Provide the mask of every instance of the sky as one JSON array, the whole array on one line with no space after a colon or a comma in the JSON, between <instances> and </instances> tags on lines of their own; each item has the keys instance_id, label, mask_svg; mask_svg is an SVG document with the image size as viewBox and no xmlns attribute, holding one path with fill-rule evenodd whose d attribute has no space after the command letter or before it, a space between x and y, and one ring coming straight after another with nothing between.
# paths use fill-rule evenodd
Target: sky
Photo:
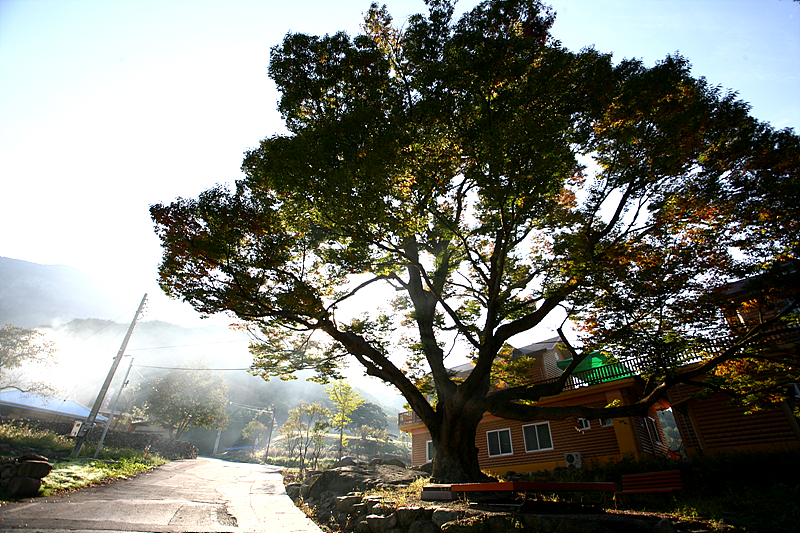
<instances>
[{"instance_id":1,"label":"sky","mask_svg":"<svg viewBox=\"0 0 800 533\"><path fill-rule=\"evenodd\" d=\"M270 47L277 45L288 31L321 34L343 30L355 35L370 0L264 0L172 1L132 0L0 0L0 228L0 256L44 264L70 265L108 284L123 304L120 317L103 317L125 322L131 319L143 293L148 293L148 320L163 320L188 326L200 324L197 314L185 304L169 301L156 284L161 251L148 212L149 205L193 196L218 183L233 183L239 176L243 153L264 138L284 131L277 107L278 94L267 74ZM800 128L800 3L787 0L626 0L552 0L557 17L552 33L573 51L593 44L601 52L613 52L615 61L636 56L649 66L671 53L680 52L692 62L694 74L737 93L752 105L753 115L779 128ZM397 23L425 8L423 1L400 0L386 2ZM477 3L471 0L456 5L461 13ZM544 339L554 332L535 332Z\"/></svg>"}]
</instances>

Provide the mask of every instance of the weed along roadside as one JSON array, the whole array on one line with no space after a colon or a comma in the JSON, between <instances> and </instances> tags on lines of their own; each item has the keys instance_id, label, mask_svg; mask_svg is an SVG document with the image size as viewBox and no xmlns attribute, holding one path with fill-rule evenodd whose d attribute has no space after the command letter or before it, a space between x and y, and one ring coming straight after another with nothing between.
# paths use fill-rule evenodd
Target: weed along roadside
<instances>
[{"instance_id":1,"label":"weed along roadside","mask_svg":"<svg viewBox=\"0 0 800 533\"><path fill-rule=\"evenodd\" d=\"M652 533L689 532L766 533L795 530L800 506L800 455L796 452L766 454L746 453L679 460L624 461L575 469L509 475L500 482L514 481L516 486L546 487L555 486L576 487L613 482L621 493L624 486L628 493L616 500L596 492L478 493L459 493L451 499L425 501L422 491L430 489L428 473L419 470L384 464L378 459L368 464L349 461L322 472L309 472L303 481L291 469L284 472L287 493L324 531L351 533L499 533L525 531L546 533L591 532L601 533L630 532ZM638 492L630 488L630 479L642 479L658 482L659 477L637 475L669 471L671 478L680 473L680 487L647 487ZM629 482L623 486L623 475Z\"/></svg>"}]
</instances>

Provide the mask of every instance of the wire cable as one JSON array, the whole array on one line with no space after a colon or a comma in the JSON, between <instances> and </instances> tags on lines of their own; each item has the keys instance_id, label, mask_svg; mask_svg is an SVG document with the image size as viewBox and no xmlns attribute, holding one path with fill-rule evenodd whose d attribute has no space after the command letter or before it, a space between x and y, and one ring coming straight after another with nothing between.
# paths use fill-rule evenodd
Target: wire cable
<instances>
[{"instance_id":1,"label":"wire cable","mask_svg":"<svg viewBox=\"0 0 800 533\"><path fill-rule=\"evenodd\" d=\"M168 367L160 366L142 365L136 364L135 367L144 368L172 370L197 371L248 371L252 369L250 367L244 368L200 368L192 367L194 368L182 367Z\"/></svg>"}]
</instances>

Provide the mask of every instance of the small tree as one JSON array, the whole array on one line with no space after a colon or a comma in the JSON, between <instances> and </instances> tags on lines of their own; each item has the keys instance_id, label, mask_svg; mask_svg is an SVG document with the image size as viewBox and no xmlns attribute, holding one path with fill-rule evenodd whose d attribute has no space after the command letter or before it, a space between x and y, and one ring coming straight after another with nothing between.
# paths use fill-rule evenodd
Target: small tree
<instances>
[{"instance_id":1,"label":"small tree","mask_svg":"<svg viewBox=\"0 0 800 533\"><path fill-rule=\"evenodd\" d=\"M252 439L254 444L253 445L255 450L256 443L262 436L268 432L268 428L264 424L257 420L253 420L246 425L242 432L243 437L248 440Z\"/></svg>"},{"instance_id":2,"label":"small tree","mask_svg":"<svg viewBox=\"0 0 800 533\"><path fill-rule=\"evenodd\" d=\"M56 349L53 342L45 340L44 334L34 329L26 329L8 324L0 327L0 389L13 387L25 392L30 392L47 395L57 392L53 386L42 381L33 380L28 376L37 370L50 365L54 363Z\"/></svg>"},{"instance_id":3,"label":"small tree","mask_svg":"<svg viewBox=\"0 0 800 533\"><path fill-rule=\"evenodd\" d=\"M290 460L295 456L300 444L302 431L299 411L294 409L289 411L289 416L286 422L278 429L278 433L281 437L283 441L283 445Z\"/></svg>"},{"instance_id":4,"label":"small tree","mask_svg":"<svg viewBox=\"0 0 800 533\"><path fill-rule=\"evenodd\" d=\"M318 421L314 423L312 431L312 439L313 451L311 459L312 468L317 470L319 459L324 449L325 437L330 426L329 422L323 421Z\"/></svg>"},{"instance_id":5,"label":"small tree","mask_svg":"<svg viewBox=\"0 0 800 533\"><path fill-rule=\"evenodd\" d=\"M153 391L147 399L144 409L148 416L176 428L174 438L179 439L185 430L191 427L199 427L214 429L226 427L228 419L225 409L228 403L226 396L227 386L221 373L204 369L205 363L198 361L184 368L173 369L166 375L156 381Z\"/></svg>"},{"instance_id":6,"label":"small tree","mask_svg":"<svg viewBox=\"0 0 800 533\"><path fill-rule=\"evenodd\" d=\"M309 451L313 444L315 450L319 442L318 436L327 430L328 425L325 420L330 416L330 411L319 403L315 402L300 407L301 411L301 424L300 461L300 472L303 477L308 461Z\"/></svg>"},{"instance_id":7,"label":"small tree","mask_svg":"<svg viewBox=\"0 0 800 533\"><path fill-rule=\"evenodd\" d=\"M330 411L317 402L310 404L303 404L291 410L287 421L279 431L287 441L287 449L291 456L297 453L300 473L302 477L308 463L309 451L313 449L311 457L315 465L325 441L318 437L323 436L328 427L325 419L330 416Z\"/></svg>"},{"instance_id":8,"label":"small tree","mask_svg":"<svg viewBox=\"0 0 800 533\"><path fill-rule=\"evenodd\" d=\"M345 443L344 430L351 422L350 415L365 402L347 381L339 380L334 382L329 386L325 388L329 398L335 407L335 411L331 421L331 426L338 430L339 436L339 445L337 453L337 459L341 459Z\"/></svg>"}]
</instances>

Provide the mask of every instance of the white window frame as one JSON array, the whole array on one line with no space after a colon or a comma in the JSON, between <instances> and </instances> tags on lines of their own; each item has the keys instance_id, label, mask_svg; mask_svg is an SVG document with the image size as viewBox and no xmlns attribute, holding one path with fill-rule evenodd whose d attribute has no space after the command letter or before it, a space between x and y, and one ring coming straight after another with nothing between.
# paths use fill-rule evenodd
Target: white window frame
<instances>
[{"instance_id":1,"label":"white window frame","mask_svg":"<svg viewBox=\"0 0 800 533\"><path fill-rule=\"evenodd\" d=\"M655 419L649 416L644 417L644 423L649 436L653 444L658 444L662 443L660 432L658 430L659 425Z\"/></svg>"},{"instance_id":2,"label":"white window frame","mask_svg":"<svg viewBox=\"0 0 800 533\"><path fill-rule=\"evenodd\" d=\"M495 457L508 456L513 455L513 445L510 428L501 428L503 429L492 430L486 432L487 440L487 452L490 457ZM489 442L490 436L493 432L497 434L498 444L499 449L500 447L500 454L491 454L491 447ZM508 440L510 451L505 453L504 453L502 449L502 445L499 434L503 432L508 432Z\"/></svg>"},{"instance_id":3,"label":"white window frame","mask_svg":"<svg viewBox=\"0 0 800 533\"><path fill-rule=\"evenodd\" d=\"M432 440L427 440L425 444L426 460L426 462L432 462L433 460L433 451Z\"/></svg>"},{"instance_id":4,"label":"white window frame","mask_svg":"<svg viewBox=\"0 0 800 533\"><path fill-rule=\"evenodd\" d=\"M553 450L554 446L552 434L549 421L535 423L522 426L524 442L526 453L534 453L542 451ZM544 448L540 447L536 449L531 450L528 446L525 429L526 427L539 426L543 426L547 426L548 433L550 438L550 447ZM537 445L539 444L538 439L538 430L537 433Z\"/></svg>"},{"instance_id":5,"label":"white window frame","mask_svg":"<svg viewBox=\"0 0 800 533\"><path fill-rule=\"evenodd\" d=\"M600 418L599 421L600 427L608 427L613 426L613 419L611 418Z\"/></svg>"},{"instance_id":6,"label":"white window frame","mask_svg":"<svg viewBox=\"0 0 800 533\"><path fill-rule=\"evenodd\" d=\"M591 421L585 418L577 418L576 421L576 428L580 431L585 431L591 429Z\"/></svg>"}]
</instances>

